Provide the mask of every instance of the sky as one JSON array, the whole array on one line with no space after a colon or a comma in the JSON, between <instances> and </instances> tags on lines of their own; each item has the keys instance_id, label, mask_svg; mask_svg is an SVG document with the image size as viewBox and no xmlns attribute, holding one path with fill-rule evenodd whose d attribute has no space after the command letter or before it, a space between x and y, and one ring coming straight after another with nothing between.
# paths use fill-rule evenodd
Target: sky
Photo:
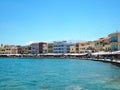
<instances>
[{"instance_id":1,"label":"sky","mask_svg":"<svg viewBox=\"0 0 120 90\"><path fill-rule=\"evenodd\" d=\"M0 44L7 44L24 45L28 43L33 41L36 42L42 42L40 41L48 42L65 40L78 41L90 41L94 40L98 38L105 37L109 34L113 32L120 31L120 0L0 0Z\"/></svg>"}]
</instances>

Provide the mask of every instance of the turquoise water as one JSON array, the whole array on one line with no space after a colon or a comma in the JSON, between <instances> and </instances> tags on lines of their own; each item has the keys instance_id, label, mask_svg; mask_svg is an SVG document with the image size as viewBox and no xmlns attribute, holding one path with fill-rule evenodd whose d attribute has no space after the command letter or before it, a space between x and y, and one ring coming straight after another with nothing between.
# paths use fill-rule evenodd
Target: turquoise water
<instances>
[{"instance_id":1,"label":"turquoise water","mask_svg":"<svg viewBox=\"0 0 120 90\"><path fill-rule=\"evenodd\" d=\"M81 60L63 59L17 59L7 58L2 59L1 57L0 62L0 90L120 90L120 67L118 67L109 63L98 62L94 61Z\"/></svg>"}]
</instances>

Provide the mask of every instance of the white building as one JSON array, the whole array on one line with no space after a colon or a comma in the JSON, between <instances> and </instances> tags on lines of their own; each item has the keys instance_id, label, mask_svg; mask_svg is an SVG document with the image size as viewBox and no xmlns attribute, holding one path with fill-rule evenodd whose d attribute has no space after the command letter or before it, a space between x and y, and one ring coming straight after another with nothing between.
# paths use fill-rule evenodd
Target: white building
<instances>
[{"instance_id":1,"label":"white building","mask_svg":"<svg viewBox=\"0 0 120 90\"><path fill-rule=\"evenodd\" d=\"M66 41L58 41L60 42L55 41L53 44L53 52L56 53L69 53L70 51L70 46L74 45L72 44L74 43L69 43Z\"/></svg>"}]
</instances>

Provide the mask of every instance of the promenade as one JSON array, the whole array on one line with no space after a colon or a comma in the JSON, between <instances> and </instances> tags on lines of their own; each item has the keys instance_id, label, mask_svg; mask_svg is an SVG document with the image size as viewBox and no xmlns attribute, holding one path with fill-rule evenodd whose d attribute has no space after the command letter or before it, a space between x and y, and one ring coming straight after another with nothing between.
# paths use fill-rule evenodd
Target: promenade
<instances>
[{"instance_id":1,"label":"promenade","mask_svg":"<svg viewBox=\"0 0 120 90\"><path fill-rule=\"evenodd\" d=\"M16 57L21 58L70 58L74 59L89 60L99 61L113 63L120 64L120 51L115 51L113 52L102 52L88 53L90 54L86 53L67 53L63 54L59 53L53 53L39 54L35 55L37 54L0 54L0 57L3 58L3 57L8 58L18 58Z\"/></svg>"}]
</instances>

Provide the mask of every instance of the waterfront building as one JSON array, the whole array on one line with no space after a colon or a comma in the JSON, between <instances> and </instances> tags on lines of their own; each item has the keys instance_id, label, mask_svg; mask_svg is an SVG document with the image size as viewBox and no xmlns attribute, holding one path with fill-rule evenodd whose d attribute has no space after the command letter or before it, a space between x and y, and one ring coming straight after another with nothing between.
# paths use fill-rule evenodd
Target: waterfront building
<instances>
[{"instance_id":1,"label":"waterfront building","mask_svg":"<svg viewBox=\"0 0 120 90\"><path fill-rule=\"evenodd\" d=\"M71 43L70 43L66 41L55 41L53 44L53 52L56 53L64 53L62 54L66 53L70 53L70 46L73 46L75 44Z\"/></svg>"},{"instance_id":2,"label":"waterfront building","mask_svg":"<svg viewBox=\"0 0 120 90\"><path fill-rule=\"evenodd\" d=\"M39 53L48 53L48 48L47 43L43 42L40 42L39 45Z\"/></svg>"},{"instance_id":3,"label":"waterfront building","mask_svg":"<svg viewBox=\"0 0 120 90\"><path fill-rule=\"evenodd\" d=\"M6 45L4 46L5 50L5 54L11 54L11 48L12 46L10 45Z\"/></svg>"},{"instance_id":4,"label":"waterfront building","mask_svg":"<svg viewBox=\"0 0 120 90\"><path fill-rule=\"evenodd\" d=\"M120 50L120 32L114 32L116 33L112 33L108 35L110 37L111 47L112 52L113 51Z\"/></svg>"},{"instance_id":5,"label":"waterfront building","mask_svg":"<svg viewBox=\"0 0 120 90\"><path fill-rule=\"evenodd\" d=\"M88 41L88 46L87 50L90 52L95 52L95 42L93 41Z\"/></svg>"},{"instance_id":6,"label":"waterfront building","mask_svg":"<svg viewBox=\"0 0 120 90\"><path fill-rule=\"evenodd\" d=\"M103 50L106 51L111 51L111 44L107 44L103 46Z\"/></svg>"},{"instance_id":7,"label":"waterfront building","mask_svg":"<svg viewBox=\"0 0 120 90\"><path fill-rule=\"evenodd\" d=\"M79 53L80 52L79 47L80 46L79 43L76 43L76 53Z\"/></svg>"},{"instance_id":8,"label":"waterfront building","mask_svg":"<svg viewBox=\"0 0 120 90\"><path fill-rule=\"evenodd\" d=\"M18 54L18 50L16 46L12 46L11 49L11 54Z\"/></svg>"},{"instance_id":9,"label":"waterfront building","mask_svg":"<svg viewBox=\"0 0 120 90\"><path fill-rule=\"evenodd\" d=\"M76 53L76 45L74 46L70 46L70 53Z\"/></svg>"},{"instance_id":10,"label":"waterfront building","mask_svg":"<svg viewBox=\"0 0 120 90\"><path fill-rule=\"evenodd\" d=\"M31 49L30 46L22 46L18 47L19 49L18 48L19 54L30 54L31 53Z\"/></svg>"},{"instance_id":11,"label":"waterfront building","mask_svg":"<svg viewBox=\"0 0 120 90\"><path fill-rule=\"evenodd\" d=\"M28 54L32 52L29 52L29 48L27 48L31 46L21 46L17 45L19 46L11 45L3 45L5 46L0 46L0 54Z\"/></svg>"},{"instance_id":12,"label":"waterfront building","mask_svg":"<svg viewBox=\"0 0 120 90\"><path fill-rule=\"evenodd\" d=\"M31 47L31 54L39 54L39 43L33 43L29 46Z\"/></svg>"},{"instance_id":13,"label":"waterfront building","mask_svg":"<svg viewBox=\"0 0 120 90\"><path fill-rule=\"evenodd\" d=\"M28 54L31 54L31 46L28 45L27 48L28 46Z\"/></svg>"},{"instance_id":14,"label":"waterfront building","mask_svg":"<svg viewBox=\"0 0 120 90\"><path fill-rule=\"evenodd\" d=\"M106 51L111 51L110 38L111 37L107 37L103 39L103 50Z\"/></svg>"},{"instance_id":15,"label":"waterfront building","mask_svg":"<svg viewBox=\"0 0 120 90\"><path fill-rule=\"evenodd\" d=\"M47 47L47 43L43 42L38 42L40 43L33 43L30 45L31 49L31 53L34 54L47 53L48 52Z\"/></svg>"},{"instance_id":16,"label":"waterfront building","mask_svg":"<svg viewBox=\"0 0 120 90\"><path fill-rule=\"evenodd\" d=\"M4 54L18 54L18 51L16 46L12 45L5 45L4 48Z\"/></svg>"},{"instance_id":17,"label":"waterfront building","mask_svg":"<svg viewBox=\"0 0 120 90\"><path fill-rule=\"evenodd\" d=\"M103 38L98 38L100 39L95 40L95 50L96 52L101 51L103 51Z\"/></svg>"},{"instance_id":18,"label":"waterfront building","mask_svg":"<svg viewBox=\"0 0 120 90\"><path fill-rule=\"evenodd\" d=\"M89 52L88 47L89 47L89 43L87 42L78 42L76 45L76 53L85 53Z\"/></svg>"},{"instance_id":19,"label":"waterfront building","mask_svg":"<svg viewBox=\"0 0 120 90\"><path fill-rule=\"evenodd\" d=\"M17 52L18 54L22 54L22 49L20 45L15 46L17 47Z\"/></svg>"},{"instance_id":20,"label":"waterfront building","mask_svg":"<svg viewBox=\"0 0 120 90\"><path fill-rule=\"evenodd\" d=\"M111 50L110 43L110 37L105 37L107 38L100 38L97 40L95 40L95 51L98 51L96 52L101 51L110 51Z\"/></svg>"},{"instance_id":21,"label":"waterfront building","mask_svg":"<svg viewBox=\"0 0 120 90\"><path fill-rule=\"evenodd\" d=\"M4 44L3 46L1 43L0 48L0 54L4 54L5 52Z\"/></svg>"},{"instance_id":22,"label":"waterfront building","mask_svg":"<svg viewBox=\"0 0 120 90\"><path fill-rule=\"evenodd\" d=\"M48 43L48 53L53 53L53 43Z\"/></svg>"}]
</instances>

